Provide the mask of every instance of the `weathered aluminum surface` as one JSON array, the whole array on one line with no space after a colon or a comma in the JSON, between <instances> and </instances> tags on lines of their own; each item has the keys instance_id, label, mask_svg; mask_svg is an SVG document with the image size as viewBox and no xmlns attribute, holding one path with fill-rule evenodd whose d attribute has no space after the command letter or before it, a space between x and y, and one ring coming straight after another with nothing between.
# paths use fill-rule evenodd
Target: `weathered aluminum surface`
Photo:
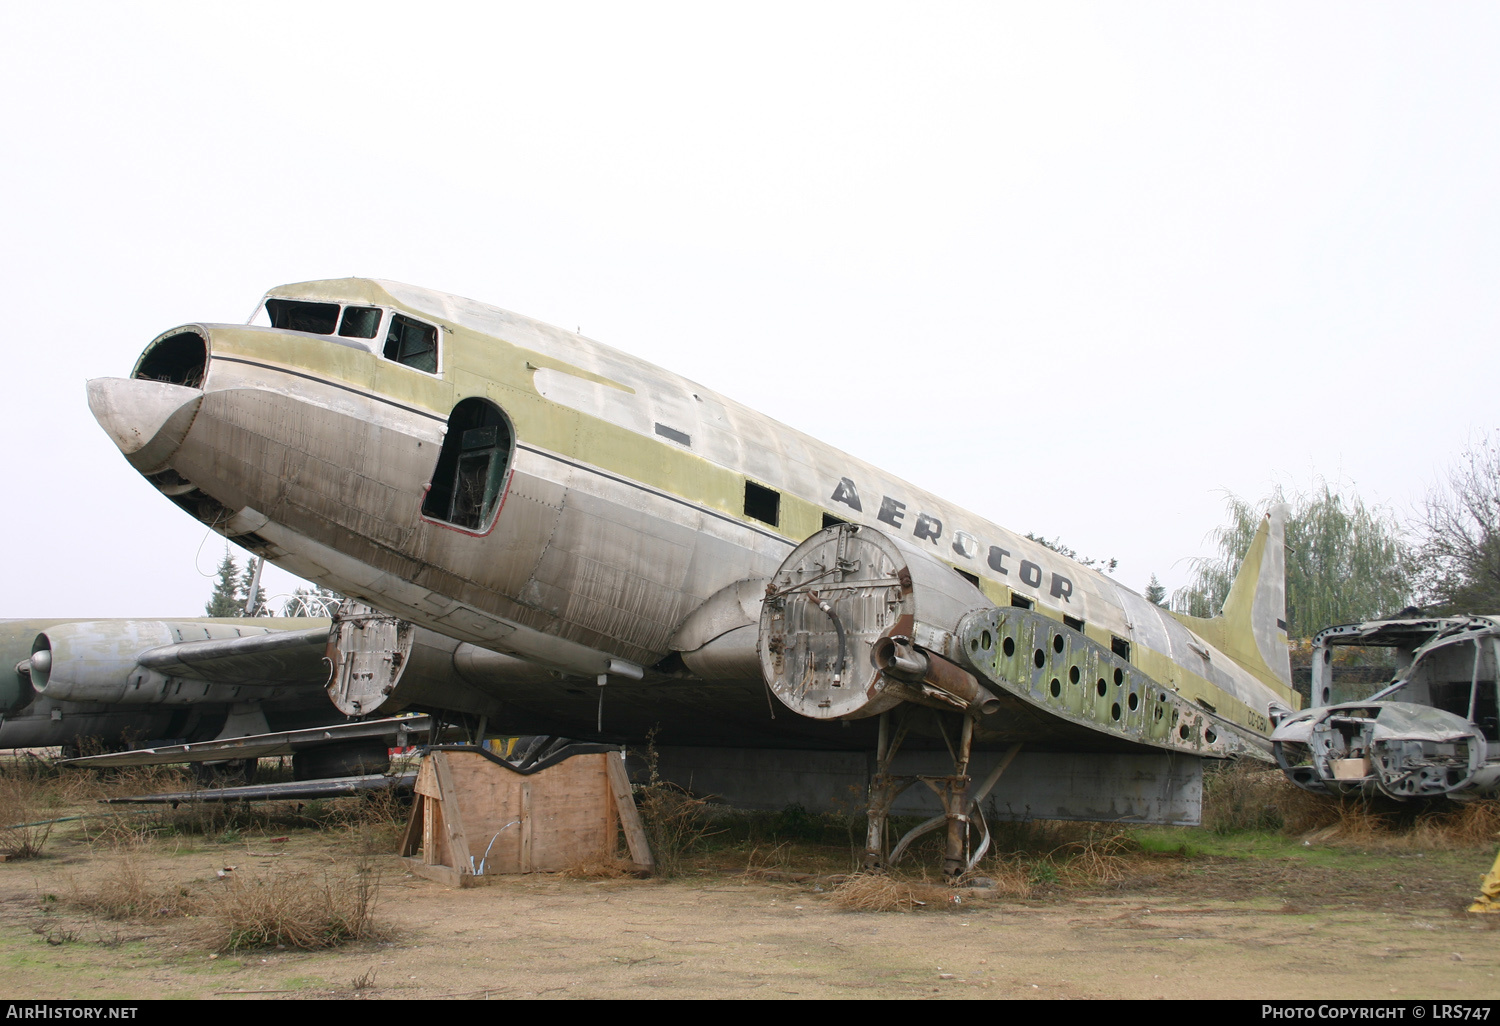
<instances>
[{"instance_id":1,"label":"weathered aluminum surface","mask_svg":"<svg viewBox=\"0 0 1500 1026\"><path fill-rule=\"evenodd\" d=\"M1089 732L1104 738L1200 756L1224 757L1254 750L1264 758L1264 747L1246 744L1256 736L1182 697L1083 634L1033 611L1011 607L977 611L966 616L956 632L956 654L985 679L1005 703L997 715L980 721L985 734L1019 740L1049 735L1059 740L1068 733Z\"/></svg>"},{"instance_id":2,"label":"weathered aluminum surface","mask_svg":"<svg viewBox=\"0 0 1500 1026\"><path fill-rule=\"evenodd\" d=\"M171 458L152 482L196 517L291 571L449 636L585 678L615 667L666 665L692 612L735 583L766 578L830 515L895 533L931 558L975 574L989 602L1025 597L1048 612L1084 620L1095 640L1126 639L1142 672L1245 723L1263 723L1271 695L1293 702L1278 681L1259 678L1163 612L1108 579L707 390L586 338L471 301L394 283L349 279L281 287L274 296L366 304L424 319L442 331L438 374L385 361L375 348L300 332L220 325L186 326L209 347L201 399L181 443L170 432ZM788 716L767 724L759 680L662 680L645 673L643 686L612 689L606 702L622 732L664 727L703 737L852 746L867 742L857 727L828 732ZM517 439L496 521L481 533L423 519L420 499L433 471L448 413L460 398L484 395L504 409ZM597 694L523 683L509 691L513 721L590 737ZM128 435L131 381L91 384L91 406L114 438ZM744 509L746 480L780 494L776 523L762 523ZM702 668L733 666L733 657L708 659L709 636L696 646ZM1250 589L1260 621L1273 594Z\"/></svg>"},{"instance_id":3,"label":"weathered aluminum surface","mask_svg":"<svg viewBox=\"0 0 1500 1026\"><path fill-rule=\"evenodd\" d=\"M847 524L820 530L792 552L770 580L761 609L759 653L762 672L778 700L797 713L815 719L864 718L886 711L905 700L926 701L922 685L878 669L874 655L880 641L896 636L908 644L920 636L929 648L955 627L965 612L990 605L978 589L941 562L881 531ZM951 708L961 708L961 703L936 699Z\"/></svg>"},{"instance_id":4,"label":"weathered aluminum surface","mask_svg":"<svg viewBox=\"0 0 1500 1026\"><path fill-rule=\"evenodd\" d=\"M351 601L341 607L327 636L327 658L333 668L327 691L336 709L350 716L389 715L407 708L428 708L493 717L502 716L508 687L514 683L557 684L557 675L539 665L451 639Z\"/></svg>"},{"instance_id":5,"label":"weathered aluminum surface","mask_svg":"<svg viewBox=\"0 0 1500 1026\"><path fill-rule=\"evenodd\" d=\"M32 645L30 680L40 695L54 700L111 704L192 704L206 702L230 703L255 698L277 700L301 689L320 687L327 675L322 662L322 639L326 634L326 620L307 628L308 621L281 620L272 628L255 619L174 621L114 620L67 622L48 627L37 635Z\"/></svg>"}]
</instances>

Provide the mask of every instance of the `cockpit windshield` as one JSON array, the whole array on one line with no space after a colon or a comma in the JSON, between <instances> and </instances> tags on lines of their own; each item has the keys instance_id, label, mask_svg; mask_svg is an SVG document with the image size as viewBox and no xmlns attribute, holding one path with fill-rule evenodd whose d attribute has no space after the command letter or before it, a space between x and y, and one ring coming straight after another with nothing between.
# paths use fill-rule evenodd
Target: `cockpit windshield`
<instances>
[{"instance_id":1,"label":"cockpit windshield","mask_svg":"<svg viewBox=\"0 0 1500 1026\"><path fill-rule=\"evenodd\" d=\"M321 334L332 334L337 323L340 309L338 304L297 301L278 299L267 299L266 308L273 328Z\"/></svg>"},{"instance_id":2,"label":"cockpit windshield","mask_svg":"<svg viewBox=\"0 0 1500 1026\"><path fill-rule=\"evenodd\" d=\"M376 339L386 318L385 308L371 306L345 306L335 303L277 298L267 298L251 324L269 324L272 328L355 339ZM382 352L387 359L430 373L438 373L438 328L407 316L393 313L390 317Z\"/></svg>"}]
</instances>

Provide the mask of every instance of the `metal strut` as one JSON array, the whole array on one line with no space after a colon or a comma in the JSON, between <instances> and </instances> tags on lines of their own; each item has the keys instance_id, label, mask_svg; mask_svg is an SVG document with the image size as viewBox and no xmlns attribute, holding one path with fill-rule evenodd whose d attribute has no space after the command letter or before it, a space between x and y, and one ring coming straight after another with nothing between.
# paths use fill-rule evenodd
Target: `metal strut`
<instances>
[{"instance_id":1,"label":"metal strut","mask_svg":"<svg viewBox=\"0 0 1500 1026\"><path fill-rule=\"evenodd\" d=\"M977 712L963 712L958 745L947 744L956 769L952 775L894 775L890 771L895 755L909 728L910 705L902 705L895 735L891 735L890 712L881 714L876 755L876 772L871 782L864 866L874 871L896 864L916 839L942 826L947 827L943 870L944 878L954 882L971 872L988 851L992 838L980 805L1019 752L1022 744L1014 743L979 787L971 790L968 771ZM898 796L919 780L936 793L944 811L908 831L897 843L888 856L884 854L891 807ZM970 845L971 826L977 825L979 833L977 844ZM947 742L947 731L938 724Z\"/></svg>"}]
</instances>

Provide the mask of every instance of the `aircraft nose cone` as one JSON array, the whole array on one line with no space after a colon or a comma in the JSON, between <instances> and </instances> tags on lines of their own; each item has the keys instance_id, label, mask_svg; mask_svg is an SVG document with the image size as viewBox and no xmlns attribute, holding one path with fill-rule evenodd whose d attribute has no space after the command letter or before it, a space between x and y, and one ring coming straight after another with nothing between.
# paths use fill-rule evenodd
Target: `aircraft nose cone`
<instances>
[{"instance_id":1,"label":"aircraft nose cone","mask_svg":"<svg viewBox=\"0 0 1500 1026\"><path fill-rule=\"evenodd\" d=\"M95 417L132 465L143 474L160 470L186 437L203 397L201 390L165 382L144 379L98 378L87 382L89 406Z\"/></svg>"}]
</instances>

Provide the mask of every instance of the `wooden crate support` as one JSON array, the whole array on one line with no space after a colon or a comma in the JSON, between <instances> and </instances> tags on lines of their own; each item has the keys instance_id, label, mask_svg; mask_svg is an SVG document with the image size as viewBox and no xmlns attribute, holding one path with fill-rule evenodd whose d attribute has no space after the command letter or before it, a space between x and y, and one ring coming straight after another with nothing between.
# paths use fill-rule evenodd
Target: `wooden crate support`
<instances>
[{"instance_id":1,"label":"wooden crate support","mask_svg":"<svg viewBox=\"0 0 1500 1026\"><path fill-rule=\"evenodd\" d=\"M557 871L588 858L613 858L619 831L623 830L635 869L648 872L654 865L620 753L584 753L526 775L478 748L444 748L428 752L419 769L412 812L399 849L412 873L456 887L474 886L495 875Z\"/></svg>"}]
</instances>

